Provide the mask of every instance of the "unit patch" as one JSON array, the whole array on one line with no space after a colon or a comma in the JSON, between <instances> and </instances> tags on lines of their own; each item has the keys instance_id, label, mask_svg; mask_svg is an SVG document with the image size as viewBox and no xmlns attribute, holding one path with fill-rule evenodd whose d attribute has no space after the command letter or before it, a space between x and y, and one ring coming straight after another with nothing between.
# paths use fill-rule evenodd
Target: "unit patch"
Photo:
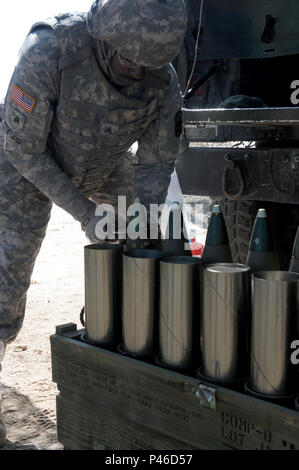
<instances>
[{"instance_id":1,"label":"unit patch","mask_svg":"<svg viewBox=\"0 0 299 470\"><path fill-rule=\"evenodd\" d=\"M29 113L32 113L36 100L27 93L22 90L22 89L15 84L14 83L11 93L10 97L12 101L13 101L20 107L24 110Z\"/></svg>"}]
</instances>

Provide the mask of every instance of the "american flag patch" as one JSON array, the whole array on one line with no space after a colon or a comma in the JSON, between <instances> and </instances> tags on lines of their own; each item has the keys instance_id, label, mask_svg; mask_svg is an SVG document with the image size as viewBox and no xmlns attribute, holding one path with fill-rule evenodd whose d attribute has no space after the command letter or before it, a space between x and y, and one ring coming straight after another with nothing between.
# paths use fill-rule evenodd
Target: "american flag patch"
<instances>
[{"instance_id":1,"label":"american flag patch","mask_svg":"<svg viewBox=\"0 0 299 470\"><path fill-rule=\"evenodd\" d=\"M26 111L26 112L31 113L34 107L36 100L27 93L25 92L15 84L14 83L11 93L10 98L19 106Z\"/></svg>"}]
</instances>

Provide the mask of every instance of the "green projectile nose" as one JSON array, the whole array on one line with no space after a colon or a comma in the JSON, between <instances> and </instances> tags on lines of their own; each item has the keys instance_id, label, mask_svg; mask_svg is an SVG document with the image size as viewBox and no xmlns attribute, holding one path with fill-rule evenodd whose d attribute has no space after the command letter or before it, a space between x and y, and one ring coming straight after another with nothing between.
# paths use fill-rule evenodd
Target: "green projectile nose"
<instances>
[{"instance_id":1,"label":"green projectile nose","mask_svg":"<svg viewBox=\"0 0 299 470\"><path fill-rule=\"evenodd\" d=\"M271 251L274 249L268 221L267 216L265 209L259 209L255 221L251 237L250 244L250 251L255 251L260 252L267 251Z\"/></svg>"},{"instance_id":2,"label":"green projectile nose","mask_svg":"<svg viewBox=\"0 0 299 470\"><path fill-rule=\"evenodd\" d=\"M224 245L228 244L228 237L227 233L224 219L219 205L215 205L213 209L208 228L206 239L206 245L210 245L215 246L220 245Z\"/></svg>"}]
</instances>

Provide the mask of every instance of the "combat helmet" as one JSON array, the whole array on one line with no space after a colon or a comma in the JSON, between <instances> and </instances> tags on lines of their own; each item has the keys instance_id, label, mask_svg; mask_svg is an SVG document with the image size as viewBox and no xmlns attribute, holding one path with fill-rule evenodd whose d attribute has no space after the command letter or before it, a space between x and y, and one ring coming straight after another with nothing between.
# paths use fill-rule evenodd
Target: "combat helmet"
<instances>
[{"instance_id":1,"label":"combat helmet","mask_svg":"<svg viewBox=\"0 0 299 470\"><path fill-rule=\"evenodd\" d=\"M187 28L187 21L184 0L96 0L92 5L87 17L87 30L93 38L105 41L126 58L139 65L158 68L170 62L177 56Z\"/></svg>"}]
</instances>

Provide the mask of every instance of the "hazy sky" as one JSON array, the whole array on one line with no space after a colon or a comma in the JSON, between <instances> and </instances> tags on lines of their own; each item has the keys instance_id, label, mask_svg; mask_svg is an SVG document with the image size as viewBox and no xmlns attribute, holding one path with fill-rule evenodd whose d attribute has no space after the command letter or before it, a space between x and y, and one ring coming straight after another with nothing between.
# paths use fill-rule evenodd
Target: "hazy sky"
<instances>
[{"instance_id":1,"label":"hazy sky","mask_svg":"<svg viewBox=\"0 0 299 470\"><path fill-rule=\"evenodd\" d=\"M0 55L1 61L0 72L0 98L5 96L9 81L16 62L19 50L31 26L35 22L60 13L71 11L88 11L93 1L91 0L0 0Z\"/></svg>"}]
</instances>

